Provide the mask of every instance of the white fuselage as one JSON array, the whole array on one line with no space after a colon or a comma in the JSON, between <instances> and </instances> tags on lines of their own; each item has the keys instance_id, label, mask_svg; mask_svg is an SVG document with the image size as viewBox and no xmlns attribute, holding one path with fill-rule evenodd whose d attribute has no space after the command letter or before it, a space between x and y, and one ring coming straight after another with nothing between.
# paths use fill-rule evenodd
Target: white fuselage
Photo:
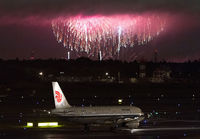
<instances>
[{"instance_id":1,"label":"white fuselage","mask_svg":"<svg viewBox=\"0 0 200 139\"><path fill-rule=\"evenodd\" d=\"M119 119L130 118L135 120L140 117L144 115L140 108L133 106L106 106L102 107L72 107L64 109L54 109L52 110L52 114L59 116L65 117L70 119L74 121L86 123L91 123L89 122L96 123L105 122L105 120L109 120L114 121L112 120Z\"/></svg>"}]
</instances>

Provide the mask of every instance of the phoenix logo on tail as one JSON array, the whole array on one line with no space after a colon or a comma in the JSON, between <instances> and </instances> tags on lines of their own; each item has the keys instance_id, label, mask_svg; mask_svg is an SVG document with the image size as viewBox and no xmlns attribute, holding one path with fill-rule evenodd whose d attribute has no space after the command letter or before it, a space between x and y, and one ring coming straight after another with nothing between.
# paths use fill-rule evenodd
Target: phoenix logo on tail
<instances>
[{"instance_id":1,"label":"phoenix logo on tail","mask_svg":"<svg viewBox=\"0 0 200 139\"><path fill-rule=\"evenodd\" d=\"M56 109L63 108L61 109L66 108L67 108L71 107L65 97L65 96L62 91L58 83L59 82L52 82L53 90L53 92L55 104Z\"/></svg>"},{"instance_id":2,"label":"phoenix logo on tail","mask_svg":"<svg viewBox=\"0 0 200 139\"><path fill-rule=\"evenodd\" d=\"M62 100L62 94L60 92L56 91L55 90L57 102L60 103Z\"/></svg>"}]
</instances>

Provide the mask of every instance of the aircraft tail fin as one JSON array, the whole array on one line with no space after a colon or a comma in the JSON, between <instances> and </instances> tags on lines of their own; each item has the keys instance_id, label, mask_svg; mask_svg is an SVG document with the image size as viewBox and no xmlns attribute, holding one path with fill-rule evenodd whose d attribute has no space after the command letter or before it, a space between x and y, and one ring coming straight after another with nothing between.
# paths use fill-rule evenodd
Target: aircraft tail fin
<instances>
[{"instance_id":1,"label":"aircraft tail fin","mask_svg":"<svg viewBox=\"0 0 200 139\"><path fill-rule=\"evenodd\" d=\"M67 108L71 107L67 100L66 99L58 83L59 82L52 82L53 90L54 101L56 109L63 108Z\"/></svg>"}]
</instances>

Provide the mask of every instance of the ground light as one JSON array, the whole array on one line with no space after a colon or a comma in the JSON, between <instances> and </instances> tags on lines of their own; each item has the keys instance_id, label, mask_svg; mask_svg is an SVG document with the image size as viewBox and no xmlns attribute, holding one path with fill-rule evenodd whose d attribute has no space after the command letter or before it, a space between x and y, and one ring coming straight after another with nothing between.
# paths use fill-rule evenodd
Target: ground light
<instances>
[{"instance_id":1,"label":"ground light","mask_svg":"<svg viewBox=\"0 0 200 139\"><path fill-rule=\"evenodd\" d=\"M27 123L27 127L33 127L33 123L29 122Z\"/></svg>"},{"instance_id":2,"label":"ground light","mask_svg":"<svg viewBox=\"0 0 200 139\"><path fill-rule=\"evenodd\" d=\"M123 100L124 99L118 99L118 104L122 104Z\"/></svg>"},{"instance_id":3,"label":"ground light","mask_svg":"<svg viewBox=\"0 0 200 139\"><path fill-rule=\"evenodd\" d=\"M38 127L58 127L58 122L41 122L43 123L38 123Z\"/></svg>"},{"instance_id":4,"label":"ground light","mask_svg":"<svg viewBox=\"0 0 200 139\"><path fill-rule=\"evenodd\" d=\"M37 122L37 127L42 128L52 128L61 127L61 125L58 125L58 122L39 122L38 124ZM31 122L27 122L27 126L26 127L30 128L34 127L34 124Z\"/></svg>"}]
</instances>

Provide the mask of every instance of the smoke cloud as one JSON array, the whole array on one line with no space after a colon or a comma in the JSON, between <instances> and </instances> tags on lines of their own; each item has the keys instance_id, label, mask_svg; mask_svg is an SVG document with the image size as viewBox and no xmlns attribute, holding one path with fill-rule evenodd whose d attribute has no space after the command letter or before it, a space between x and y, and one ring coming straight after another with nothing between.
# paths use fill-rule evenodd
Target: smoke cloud
<instances>
[{"instance_id":1,"label":"smoke cloud","mask_svg":"<svg viewBox=\"0 0 200 139\"><path fill-rule=\"evenodd\" d=\"M176 12L194 14L198 14L200 11L200 1L198 0L1 0L0 3L0 15L1 17L6 15L9 16L22 16L20 17L33 15L38 16L46 16L48 17L62 15L85 14L83 15L100 14L107 14L130 13L134 13L150 11Z\"/></svg>"}]
</instances>

